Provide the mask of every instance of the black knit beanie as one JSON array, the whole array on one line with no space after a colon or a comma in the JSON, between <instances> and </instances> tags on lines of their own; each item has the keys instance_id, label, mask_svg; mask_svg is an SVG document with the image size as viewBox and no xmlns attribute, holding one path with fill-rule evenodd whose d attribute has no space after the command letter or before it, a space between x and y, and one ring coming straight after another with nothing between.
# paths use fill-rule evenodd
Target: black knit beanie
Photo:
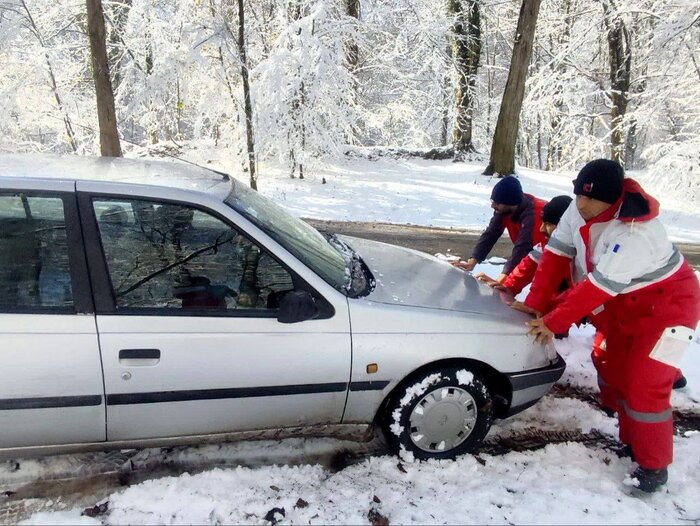
<instances>
[{"instance_id":1,"label":"black knit beanie","mask_svg":"<svg viewBox=\"0 0 700 526\"><path fill-rule=\"evenodd\" d=\"M619 199L623 192L624 171L621 165L614 161L605 159L598 159L588 163L582 168L574 182L574 194L581 195L601 201L606 203L613 204Z\"/></svg>"},{"instance_id":2,"label":"black knit beanie","mask_svg":"<svg viewBox=\"0 0 700 526\"><path fill-rule=\"evenodd\" d=\"M542 221L545 222L556 225L558 224L562 216L571 203L572 199L571 197L565 195L561 195L553 198L543 207L541 217Z\"/></svg>"},{"instance_id":3,"label":"black knit beanie","mask_svg":"<svg viewBox=\"0 0 700 526\"><path fill-rule=\"evenodd\" d=\"M523 198L523 191L519 181L516 177L508 176L499 181L493 188L491 196L491 200L498 204L507 205L521 205Z\"/></svg>"}]
</instances>

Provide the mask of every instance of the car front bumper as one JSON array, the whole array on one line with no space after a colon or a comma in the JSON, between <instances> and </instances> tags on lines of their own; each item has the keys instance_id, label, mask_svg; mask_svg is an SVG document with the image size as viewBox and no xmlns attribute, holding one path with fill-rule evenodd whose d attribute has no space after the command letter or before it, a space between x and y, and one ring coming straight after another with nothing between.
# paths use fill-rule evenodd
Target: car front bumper
<instances>
[{"instance_id":1,"label":"car front bumper","mask_svg":"<svg viewBox=\"0 0 700 526\"><path fill-rule=\"evenodd\" d=\"M563 358L557 353L555 360L549 365L542 368L522 372L512 373L506 373L512 389L512 395L510 407L506 416L511 416L524 410L532 406L541 398L548 393L554 383L561 378L566 368L566 364Z\"/></svg>"}]
</instances>

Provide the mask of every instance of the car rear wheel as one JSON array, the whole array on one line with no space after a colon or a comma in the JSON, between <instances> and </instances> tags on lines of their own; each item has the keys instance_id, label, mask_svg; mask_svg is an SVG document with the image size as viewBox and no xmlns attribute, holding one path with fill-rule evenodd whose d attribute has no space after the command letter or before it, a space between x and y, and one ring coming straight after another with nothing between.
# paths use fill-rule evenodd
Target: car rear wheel
<instances>
[{"instance_id":1,"label":"car rear wheel","mask_svg":"<svg viewBox=\"0 0 700 526\"><path fill-rule=\"evenodd\" d=\"M490 428L493 418L493 412L491 394L485 382L477 375L465 369L444 369L427 373L401 390L389 405L385 431L389 443L396 451L404 449L418 459L447 459L473 450L480 444Z\"/></svg>"}]
</instances>

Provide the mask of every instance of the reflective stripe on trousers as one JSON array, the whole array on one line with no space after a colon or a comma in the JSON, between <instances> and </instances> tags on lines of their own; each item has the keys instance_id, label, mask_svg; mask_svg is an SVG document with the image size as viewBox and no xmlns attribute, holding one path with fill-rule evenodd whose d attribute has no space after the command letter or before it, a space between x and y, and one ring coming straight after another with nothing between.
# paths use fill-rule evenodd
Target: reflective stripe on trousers
<instances>
[{"instance_id":1,"label":"reflective stripe on trousers","mask_svg":"<svg viewBox=\"0 0 700 526\"><path fill-rule=\"evenodd\" d=\"M638 422L645 423L661 423L671 419L673 415L672 407L660 412L646 412L636 411L630 408L624 400L620 400L620 406L627 416Z\"/></svg>"}]
</instances>

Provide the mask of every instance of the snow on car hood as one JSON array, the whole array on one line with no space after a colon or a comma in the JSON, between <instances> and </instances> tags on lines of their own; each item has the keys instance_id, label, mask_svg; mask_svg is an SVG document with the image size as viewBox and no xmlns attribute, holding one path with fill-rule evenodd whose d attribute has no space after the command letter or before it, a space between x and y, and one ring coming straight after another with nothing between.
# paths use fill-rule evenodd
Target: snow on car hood
<instances>
[{"instance_id":1,"label":"snow on car hood","mask_svg":"<svg viewBox=\"0 0 700 526\"><path fill-rule=\"evenodd\" d=\"M351 247L358 252L372 272L377 282L376 288L365 298L373 302L475 313L498 316L501 320L523 321L524 315L511 309L506 302L512 300L512 296L492 289L478 281L464 271L454 268L448 263L427 254L413 250L379 242L346 236L339 236Z\"/></svg>"}]
</instances>

